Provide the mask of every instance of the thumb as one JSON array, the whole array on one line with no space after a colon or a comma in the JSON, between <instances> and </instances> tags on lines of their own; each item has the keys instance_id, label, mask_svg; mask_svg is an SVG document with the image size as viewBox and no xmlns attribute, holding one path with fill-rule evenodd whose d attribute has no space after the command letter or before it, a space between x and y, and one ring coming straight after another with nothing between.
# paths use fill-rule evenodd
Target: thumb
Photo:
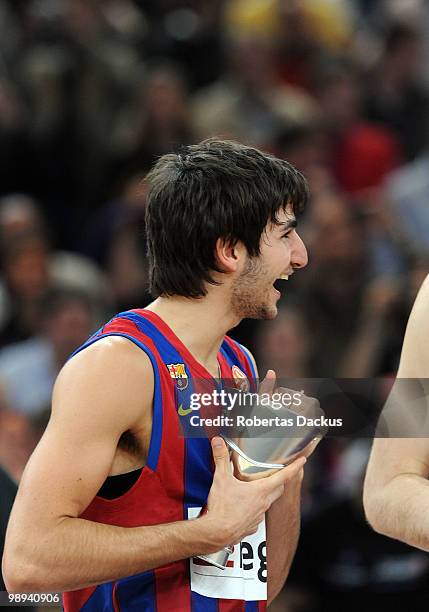
<instances>
[{"instance_id":1,"label":"thumb","mask_svg":"<svg viewBox=\"0 0 429 612\"><path fill-rule=\"evenodd\" d=\"M274 391L276 383L276 375L275 370L268 370L264 380L262 382L259 387L259 393L262 394L262 393L271 395Z\"/></svg>"},{"instance_id":2,"label":"thumb","mask_svg":"<svg viewBox=\"0 0 429 612\"><path fill-rule=\"evenodd\" d=\"M214 462L216 471L223 473L228 473L229 469L229 464L230 462L228 449L222 437L217 436L212 439L211 443L213 455Z\"/></svg>"}]
</instances>

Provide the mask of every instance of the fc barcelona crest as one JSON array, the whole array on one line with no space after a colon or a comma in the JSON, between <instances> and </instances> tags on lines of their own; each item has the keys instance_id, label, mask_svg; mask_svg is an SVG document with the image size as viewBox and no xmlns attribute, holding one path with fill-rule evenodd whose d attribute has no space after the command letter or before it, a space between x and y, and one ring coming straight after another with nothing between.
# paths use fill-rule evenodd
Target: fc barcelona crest
<instances>
[{"instance_id":1,"label":"fc barcelona crest","mask_svg":"<svg viewBox=\"0 0 429 612\"><path fill-rule=\"evenodd\" d=\"M176 380L176 385L179 390L185 390L188 386L189 380L188 375L186 371L185 364L181 363L175 364L167 364L168 369L171 377Z\"/></svg>"},{"instance_id":2,"label":"fc barcelona crest","mask_svg":"<svg viewBox=\"0 0 429 612\"><path fill-rule=\"evenodd\" d=\"M250 384L248 379L244 372L237 366L233 364L232 369L232 373L236 386L240 391L245 392L249 392Z\"/></svg>"}]
</instances>

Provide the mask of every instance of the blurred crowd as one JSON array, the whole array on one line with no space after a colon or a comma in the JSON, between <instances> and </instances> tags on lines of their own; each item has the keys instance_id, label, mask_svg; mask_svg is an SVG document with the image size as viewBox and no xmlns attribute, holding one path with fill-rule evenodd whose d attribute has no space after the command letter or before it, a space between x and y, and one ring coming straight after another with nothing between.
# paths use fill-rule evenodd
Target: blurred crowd
<instances>
[{"instance_id":1,"label":"blurred crowd","mask_svg":"<svg viewBox=\"0 0 429 612\"><path fill-rule=\"evenodd\" d=\"M280 378L393 376L397 368L405 326L415 295L429 268L429 4L421 0L0 0L0 462L11 482L18 483L27 459L47 424L53 380L70 353L113 313L149 303L143 220L145 204L144 176L159 155L210 136L230 137L261 148L294 163L308 178L312 198L298 225L309 250L309 268L287 281L278 317L272 322L246 321L231 333L254 352L262 372L273 367ZM429 556L370 532L360 506L360 487L369 449L368 442L323 441L308 468L311 473L305 490L303 536L289 585L273 609L295 612L334 610L426 609L428 598Z\"/></svg>"}]
</instances>

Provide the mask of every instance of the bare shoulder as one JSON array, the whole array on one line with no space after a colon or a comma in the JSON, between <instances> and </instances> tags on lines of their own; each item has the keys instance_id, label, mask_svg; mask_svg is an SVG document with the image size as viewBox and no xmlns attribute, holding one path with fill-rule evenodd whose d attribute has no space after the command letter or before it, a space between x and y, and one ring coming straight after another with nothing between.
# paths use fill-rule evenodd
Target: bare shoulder
<instances>
[{"instance_id":1,"label":"bare shoulder","mask_svg":"<svg viewBox=\"0 0 429 612\"><path fill-rule=\"evenodd\" d=\"M154 378L151 362L146 353L131 341L122 337L108 336L101 339L77 354L67 362L61 371L54 386L52 408L53 418L61 418L71 410L74 413L81 410L85 412L86 418L90 418L91 412L97 413L102 402L105 418L109 413L109 408L121 418L129 421L123 426L132 426L141 416L142 404L150 405L153 397Z\"/></svg>"},{"instance_id":2,"label":"bare shoulder","mask_svg":"<svg viewBox=\"0 0 429 612\"><path fill-rule=\"evenodd\" d=\"M382 420L389 430L390 438L375 438L368 468L366 480L366 491L376 494L380 487L399 474L403 473L416 474L426 478L429 474L429 446L426 438L421 436L428 425L427 415L429 412L428 393L421 395L421 386L426 389L429 372L429 275L421 286L410 315L405 335L397 378L382 413Z\"/></svg>"},{"instance_id":3,"label":"bare shoulder","mask_svg":"<svg viewBox=\"0 0 429 612\"><path fill-rule=\"evenodd\" d=\"M250 361L253 366L255 372L257 377L258 377L258 369L255 358L254 357L252 353L246 346L242 345L241 346L241 347L243 351L246 355Z\"/></svg>"},{"instance_id":4,"label":"bare shoulder","mask_svg":"<svg viewBox=\"0 0 429 612\"><path fill-rule=\"evenodd\" d=\"M153 372L151 363L144 351L127 339L120 337L107 337L99 340L70 359L60 372L54 388L51 419L40 441L28 463L21 482L15 513L19 518L16 524L25 525L30 529L35 516L39 522L45 517L79 516L92 500L110 472L116 455L118 444L122 434L141 425L144 414L148 415L151 409L153 394Z\"/></svg>"},{"instance_id":5,"label":"bare shoulder","mask_svg":"<svg viewBox=\"0 0 429 612\"><path fill-rule=\"evenodd\" d=\"M120 370L131 368L134 372L146 370L150 371L152 370L149 358L144 351L130 340L121 336L107 336L100 339L78 353L69 360L64 367L61 373L73 370L85 369L89 367L94 371L101 368L102 369L112 367Z\"/></svg>"}]
</instances>

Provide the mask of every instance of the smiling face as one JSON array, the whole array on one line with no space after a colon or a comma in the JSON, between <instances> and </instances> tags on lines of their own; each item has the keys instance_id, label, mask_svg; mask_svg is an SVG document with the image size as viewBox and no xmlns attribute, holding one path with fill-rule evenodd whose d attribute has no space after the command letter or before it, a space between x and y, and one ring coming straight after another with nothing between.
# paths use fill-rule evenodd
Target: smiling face
<instances>
[{"instance_id":1,"label":"smiling face","mask_svg":"<svg viewBox=\"0 0 429 612\"><path fill-rule=\"evenodd\" d=\"M247 257L243 269L232 285L232 291L231 304L234 312L239 318L272 319L277 316L277 303L282 294L274 286L275 281L282 277L286 279L297 269L305 267L308 263L307 250L296 230L296 220L289 205L285 211L279 211L278 216L279 224L269 224L261 239L260 257Z\"/></svg>"}]
</instances>

